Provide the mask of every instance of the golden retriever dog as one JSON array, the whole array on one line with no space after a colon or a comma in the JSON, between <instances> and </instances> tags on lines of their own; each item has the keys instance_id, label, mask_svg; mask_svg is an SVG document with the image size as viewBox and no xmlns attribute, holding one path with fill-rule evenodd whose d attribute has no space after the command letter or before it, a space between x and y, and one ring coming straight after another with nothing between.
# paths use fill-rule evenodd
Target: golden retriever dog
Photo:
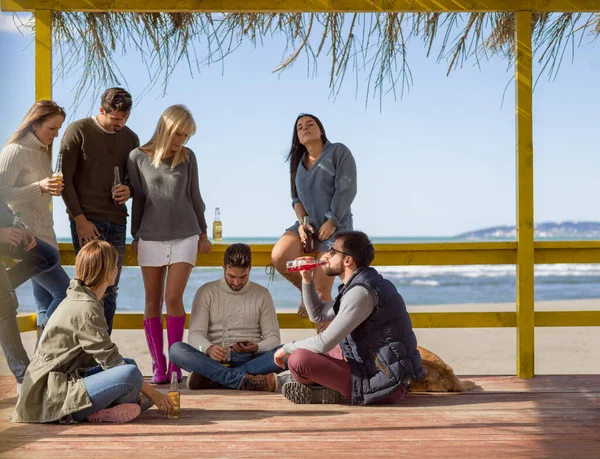
<instances>
[{"instance_id":1,"label":"golden retriever dog","mask_svg":"<svg viewBox=\"0 0 600 459\"><path fill-rule=\"evenodd\" d=\"M411 392L463 392L476 387L476 382L469 380L461 380L455 375L454 370L437 355L422 346L416 346L421 356L422 362L422 366L425 372L425 376L417 382L411 381ZM330 322L316 324L317 335L321 333L332 323Z\"/></svg>"},{"instance_id":2,"label":"golden retriever dog","mask_svg":"<svg viewBox=\"0 0 600 459\"><path fill-rule=\"evenodd\" d=\"M469 390L476 386L475 382L470 380L460 380L455 374L452 368L447 364L437 355L423 347L417 346L422 358L422 366L425 372L425 376L417 382L411 381L411 392L461 392Z\"/></svg>"}]
</instances>

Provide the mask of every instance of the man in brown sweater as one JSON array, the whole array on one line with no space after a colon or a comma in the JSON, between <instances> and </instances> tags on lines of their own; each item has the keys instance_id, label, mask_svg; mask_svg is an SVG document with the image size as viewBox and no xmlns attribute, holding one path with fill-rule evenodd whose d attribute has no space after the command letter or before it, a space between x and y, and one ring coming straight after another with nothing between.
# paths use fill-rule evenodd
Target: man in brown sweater
<instances>
[{"instance_id":1,"label":"man in brown sweater","mask_svg":"<svg viewBox=\"0 0 600 459\"><path fill-rule=\"evenodd\" d=\"M104 300L104 308L109 334L112 329L113 318L116 311L117 290L125 247L127 210L125 203L132 194L126 175L127 160L130 152L139 146L138 136L130 129L125 126L132 107L132 99L130 94L122 88L109 88L102 96L98 115L73 122L67 127L61 142L60 153L63 157L64 190L62 194L71 222L71 233L76 254L83 245L92 240L100 238L109 242L117 248L119 255L118 267L119 273L114 286L108 288ZM113 187L115 169L118 169L121 184Z\"/></svg>"}]
</instances>

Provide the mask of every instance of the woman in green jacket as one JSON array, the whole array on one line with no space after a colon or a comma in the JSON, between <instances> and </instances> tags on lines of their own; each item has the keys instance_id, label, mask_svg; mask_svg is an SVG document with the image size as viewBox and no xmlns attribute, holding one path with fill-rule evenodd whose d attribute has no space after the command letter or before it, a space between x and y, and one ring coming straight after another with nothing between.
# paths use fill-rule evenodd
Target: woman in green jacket
<instances>
[{"instance_id":1,"label":"woman in green jacket","mask_svg":"<svg viewBox=\"0 0 600 459\"><path fill-rule=\"evenodd\" d=\"M117 273L117 251L112 245L104 241L95 240L86 244L76 256L76 278L72 280L65 299L50 318L42 335L36 352L26 372L21 393L11 420L17 422L44 423L58 421L65 423L87 420L91 422L127 422L136 418L141 412L141 405L155 404L163 415L173 410L173 404L169 397L153 389L143 381L143 376L133 361L122 357L116 345L111 342L101 301L107 288L114 284ZM141 391L152 403L142 403Z\"/></svg>"}]
</instances>

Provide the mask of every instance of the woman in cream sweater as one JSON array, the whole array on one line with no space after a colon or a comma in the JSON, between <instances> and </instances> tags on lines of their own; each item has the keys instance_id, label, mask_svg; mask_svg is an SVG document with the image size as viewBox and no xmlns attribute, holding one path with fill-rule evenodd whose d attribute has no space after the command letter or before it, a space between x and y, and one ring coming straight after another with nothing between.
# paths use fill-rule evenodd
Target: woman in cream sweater
<instances>
[{"instance_id":1,"label":"woman in cream sweater","mask_svg":"<svg viewBox=\"0 0 600 459\"><path fill-rule=\"evenodd\" d=\"M53 227L53 219L50 207L52 196L59 196L63 188L62 178L53 178L50 159L52 143L57 136L66 115L63 109L53 101L42 100L35 103L26 114L18 129L8 140L0 153L0 198L8 204L14 212L21 214L22 222L34 232L38 238L58 250L58 246ZM37 310L38 333L45 322L47 313L51 313L65 297L70 279L61 266L57 265L54 269L32 278L33 292Z\"/></svg>"}]
</instances>

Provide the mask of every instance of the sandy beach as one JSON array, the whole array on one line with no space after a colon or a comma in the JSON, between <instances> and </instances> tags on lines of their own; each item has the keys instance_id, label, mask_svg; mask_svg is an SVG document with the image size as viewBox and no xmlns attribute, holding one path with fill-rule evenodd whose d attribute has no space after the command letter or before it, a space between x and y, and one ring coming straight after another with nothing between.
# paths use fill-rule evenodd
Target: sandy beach
<instances>
[{"instance_id":1,"label":"sandy beach","mask_svg":"<svg viewBox=\"0 0 600 459\"><path fill-rule=\"evenodd\" d=\"M415 329L419 345L423 346L436 353L454 368L458 375L514 375L516 371L516 331L512 328L481 328L479 329ZM600 374L600 330L596 327L551 327L553 328L536 328L535 369L536 374ZM151 374L151 364L143 330L114 330L112 337L124 356L134 358L145 375ZM515 303L486 303L484 304L470 304L409 307L409 312L438 312L515 311ZM600 299L553 301L536 303L536 311L555 311L600 310ZM285 329L281 331L282 343L301 339L315 333L310 330ZM22 333L23 342L28 352L32 356L35 342L35 332ZM0 375L10 375L4 356L0 353ZM183 340L187 340L187 332Z\"/></svg>"}]
</instances>

